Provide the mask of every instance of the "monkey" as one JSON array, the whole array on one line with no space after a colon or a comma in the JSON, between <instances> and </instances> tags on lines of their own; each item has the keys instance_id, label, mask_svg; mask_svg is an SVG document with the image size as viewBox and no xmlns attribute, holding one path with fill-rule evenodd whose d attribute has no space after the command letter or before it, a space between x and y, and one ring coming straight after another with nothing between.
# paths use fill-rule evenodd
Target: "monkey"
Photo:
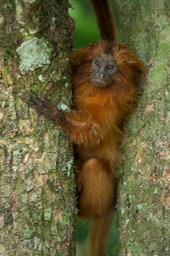
<instances>
[{"instance_id":1,"label":"monkey","mask_svg":"<svg viewBox=\"0 0 170 256\"><path fill-rule=\"evenodd\" d=\"M117 183L115 174L121 159L120 147L124 131L124 125L129 116L132 112L141 90L141 86L145 82L147 74L147 69L143 63L132 50L125 46L116 42L115 28L111 21L111 14L108 7L108 2L103 0L91 0L97 16L98 22L101 32L101 40L79 49L74 53L71 59L72 80L73 90L73 108L69 111L64 111L57 109L44 98L31 94L22 97L22 100L50 119L57 125L61 127L70 141L74 144L75 158L75 175L77 195L78 196L77 205L79 217L83 219L92 219L92 224L90 235L90 256L106 256L107 241L113 213L113 208L116 202ZM101 24L103 16L106 23L107 29ZM100 15L102 11L104 15ZM108 18L108 25L106 17Z\"/></svg>"}]
</instances>

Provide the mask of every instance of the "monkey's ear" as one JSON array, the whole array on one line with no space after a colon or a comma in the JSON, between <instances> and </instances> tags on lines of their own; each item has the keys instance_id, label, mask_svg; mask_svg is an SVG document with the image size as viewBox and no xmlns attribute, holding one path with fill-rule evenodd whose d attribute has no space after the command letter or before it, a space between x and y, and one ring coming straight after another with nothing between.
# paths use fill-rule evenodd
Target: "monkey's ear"
<instances>
[{"instance_id":1,"label":"monkey's ear","mask_svg":"<svg viewBox=\"0 0 170 256\"><path fill-rule=\"evenodd\" d=\"M76 51L73 55L71 59L71 64L79 63L82 59L87 58L87 57L89 54L89 50L86 48L80 48L80 49Z\"/></svg>"},{"instance_id":2,"label":"monkey's ear","mask_svg":"<svg viewBox=\"0 0 170 256\"><path fill-rule=\"evenodd\" d=\"M140 86L142 86L145 82L146 84L147 72L146 67L145 69L138 66L134 66L133 69L133 80L135 85Z\"/></svg>"},{"instance_id":3,"label":"monkey's ear","mask_svg":"<svg viewBox=\"0 0 170 256\"><path fill-rule=\"evenodd\" d=\"M127 65L131 68L131 74L132 80L134 84L134 85L138 86L142 86L146 81L148 71L146 67L143 62L139 60L135 53L131 51L127 51L125 55Z\"/></svg>"}]
</instances>

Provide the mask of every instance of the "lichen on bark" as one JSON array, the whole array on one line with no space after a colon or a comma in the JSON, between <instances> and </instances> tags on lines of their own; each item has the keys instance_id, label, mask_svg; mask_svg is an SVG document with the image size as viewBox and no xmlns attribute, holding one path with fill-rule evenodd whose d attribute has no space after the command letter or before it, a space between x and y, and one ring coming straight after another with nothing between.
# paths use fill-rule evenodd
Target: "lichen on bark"
<instances>
[{"instance_id":1,"label":"lichen on bark","mask_svg":"<svg viewBox=\"0 0 170 256\"><path fill-rule=\"evenodd\" d=\"M43 39L39 39L35 37L32 38L22 43L16 50L20 57L21 61L19 67L20 70L23 74L27 72L28 71L33 71L37 68L42 67L45 65L49 65L50 63L50 57L51 49Z\"/></svg>"}]
</instances>

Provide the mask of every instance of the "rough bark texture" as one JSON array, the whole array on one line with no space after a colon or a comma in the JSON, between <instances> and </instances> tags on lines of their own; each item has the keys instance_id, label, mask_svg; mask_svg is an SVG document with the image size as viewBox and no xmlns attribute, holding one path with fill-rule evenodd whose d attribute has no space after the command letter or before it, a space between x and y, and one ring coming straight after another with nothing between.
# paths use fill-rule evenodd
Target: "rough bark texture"
<instances>
[{"instance_id":1,"label":"rough bark texture","mask_svg":"<svg viewBox=\"0 0 170 256\"><path fill-rule=\"evenodd\" d=\"M20 95L28 91L45 95L59 108L66 109L70 104L71 95L69 86L70 74L68 74L70 53L72 48L71 41L71 35L73 24L67 13L68 7L68 1L28 0L0 0L0 117L0 256L7 256L35 256L74 255L74 221L71 217L75 215L74 184L74 179L72 170L73 162L70 146L63 134L54 124L38 114L21 101Z\"/></svg>"},{"instance_id":2,"label":"rough bark texture","mask_svg":"<svg viewBox=\"0 0 170 256\"><path fill-rule=\"evenodd\" d=\"M170 235L170 196L169 192L170 166L170 135L169 131L170 125L170 102L169 69L170 57L169 59L170 45L169 37L170 33L170 8L169 1L147 1L141 0L127 1L120 2L120 33L121 41L132 47L142 57L149 67L148 81L137 110L134 114L128 126L127 136L124 157L124 162L121 175L119 191L120 241L119 256L166 256L170 255L169 239Z\"/></svg>"}]
</instances>

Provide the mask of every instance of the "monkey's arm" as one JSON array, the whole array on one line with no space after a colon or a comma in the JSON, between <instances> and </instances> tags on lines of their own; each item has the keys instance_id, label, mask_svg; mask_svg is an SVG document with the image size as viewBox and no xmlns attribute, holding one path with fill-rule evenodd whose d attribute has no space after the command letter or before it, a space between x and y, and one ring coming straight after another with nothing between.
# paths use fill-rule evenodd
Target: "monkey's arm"
<instances>
[{"instance_id":1,"label":"monkey's arm","mask_svg":"<svg viewBox=\"0 0 170 256\"><path fill-rule=\"evenodd\" d=\"M99 143L103 136L103 133L99 123L97 122L89 112L83 112L78 110L76 111L65 112L57 109L50 104L47 100L45 100L41 97L36 96L32 94L28 94L30 95L20 97L22 100L34 108L39 112L49 118L54 122L60 126L61 126L64 131L68 137L70 141L71 141L76 144L82 144L89 145L93 146Z\"/></svg>"}]
</instances>

